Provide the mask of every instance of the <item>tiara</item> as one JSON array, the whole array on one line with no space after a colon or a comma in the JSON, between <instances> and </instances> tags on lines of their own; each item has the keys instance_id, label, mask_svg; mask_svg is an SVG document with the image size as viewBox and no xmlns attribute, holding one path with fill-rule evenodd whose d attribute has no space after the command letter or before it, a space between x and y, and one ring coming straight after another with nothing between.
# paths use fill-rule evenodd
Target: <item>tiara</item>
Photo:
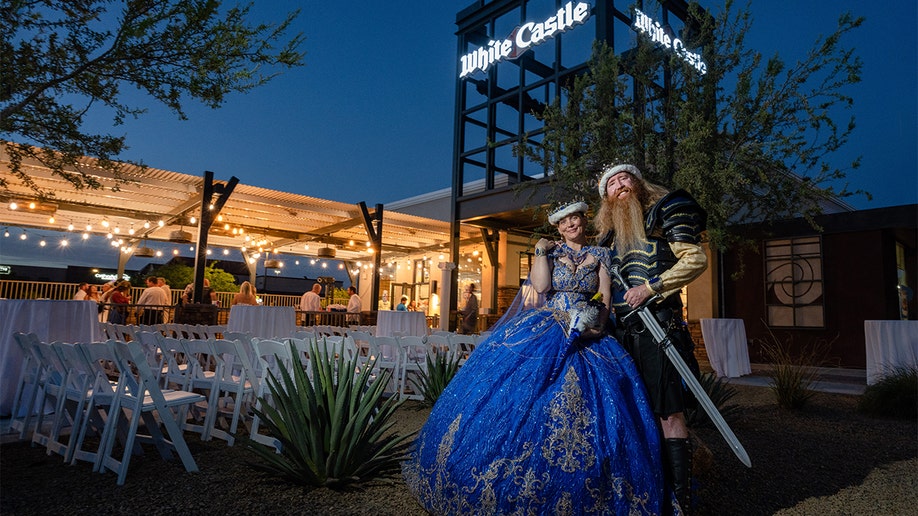
<instances>
[{"instance_id":1,"label":"tiara","mask_svg":"<svg viewBox=\"0 0 918 516\"><path fill-rule=\"evenodd\" d=\"M553 206L548 217L548 222L553 225L557 224L559 222L564 218L574 213L586 213L589 209L588 203L581 199L574 199L574 200L561 203Z\"/></svg>"}]
</instances>

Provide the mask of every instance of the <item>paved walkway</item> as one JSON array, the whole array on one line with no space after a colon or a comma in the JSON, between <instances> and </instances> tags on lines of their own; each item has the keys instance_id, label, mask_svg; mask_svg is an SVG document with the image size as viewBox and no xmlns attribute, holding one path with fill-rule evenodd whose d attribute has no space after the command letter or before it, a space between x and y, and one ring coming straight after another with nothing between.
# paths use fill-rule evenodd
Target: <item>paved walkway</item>
<instances>
[{"instance_id":1,"label":"paved walkway","mask_svg":"<svg viewBox=\"0 0 918 516\"><path fill-rule=\"evenodd\" d=\"M854 395L862 395L866 388L866 370L861 369L819 368L818 379L812 384L812 389L821 392ZM752 374L736 378L729 378L724 380L732 384L767 387L771 386L771 379L768 375L772 365L766 364L751 364Z\"/></svg>"}]
</instances>

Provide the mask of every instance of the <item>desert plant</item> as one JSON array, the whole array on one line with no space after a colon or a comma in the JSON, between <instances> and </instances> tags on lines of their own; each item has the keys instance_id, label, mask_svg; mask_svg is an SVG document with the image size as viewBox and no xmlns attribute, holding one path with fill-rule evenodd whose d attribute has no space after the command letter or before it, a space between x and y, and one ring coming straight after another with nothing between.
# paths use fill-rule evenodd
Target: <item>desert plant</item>
<instances>
[{"instance_id":1,"label":"desert plant","mask_svg":"<svg viewBox=\"0 0 918 516\"><path fill-rule=\"evenodd\" d=\"M867 387L858 404L858 411L872 416L900 418L913 420L918 418L918 367L910 366L898 368L882 376L878 382Z\"/></svg>"},{"instance_id":2,"label":"desert plant","mask_svg":"<svg viewBox=\"0 0 918 516\"><path fill-rule=\"evenodd\" d=\"M412 377L408 380L416 391L423 395L422 406L432 406L458 371L460 358L444 351L437 351L435 356L428 354L426 359L427 363L427 371L419 370L416 378Z\"/></svg>"},{"instance_id":3,"label":"desert plant","mask_svg":"<svg viewBox=\"0 0 918 516\"><path fill-rule=\"evenodd\" d=\"M713 372L700 374L699 382L710 399L724 419L729 421L739 410L739 406L735 404L729 404L727 403L739 393L733 386L726 383ZM709 417L700 405L695 407L686 409L685 414L688 425L693 427L710 426L712 423Z\"/></svg>"},{"instance_id":4,"label":"desert plant","mask_svg":"<svg viewBox=\"0 0 918 516\"><path fill-rule=\"evenodd\" d=\"M281 379L269 374L267 381L274 405L262 401L261 409L255 409L268 431L280 444L280 451L249 441L248 446L262 459L262 463L252 463L253 467L295 483L313 486L340 487L380 477L390 477L399 474L401 461L405 459L410 435L401 436L390 431L393 424L390 419L400 404L395 397L383 400L383 392L391 373L386 371L373 378L371 373L373 362L360 366L356 357L345 359L342 353L336 357L325 347L321 350L314 340L311 344L311 366L314 380L310 381L302 367L293 367L291 373L281 368Z\"/></svg>"},{"instance_id":5,"label":"desert plant","mask_svg":"<svg viewBox=\"0 0 918 516\"><path fill-rule=\"evenodd\" d=\"M761 341L761 350L764 357L771 364L771 368L767 374L771 379L770 388L775 395L777 403L782 407L788 409L801 409L817 392L811 389L812 384L819 378L818 368L827 364L827 356L833 342L822 339L815 340L812 345L805 345L799 348L794 352L792 337L782 343L769 329L770 341Z\"/></svg>"}]
</instances>

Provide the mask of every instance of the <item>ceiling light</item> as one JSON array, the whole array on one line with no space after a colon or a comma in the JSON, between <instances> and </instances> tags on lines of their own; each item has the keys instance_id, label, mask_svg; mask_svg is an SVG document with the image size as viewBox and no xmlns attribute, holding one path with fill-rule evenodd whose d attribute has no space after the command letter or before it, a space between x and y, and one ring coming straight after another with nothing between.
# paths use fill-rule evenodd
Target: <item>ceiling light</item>
<instances>
[{"instance_id":1,"label":"ceiling light","mask_svg":"<svg viewBox=\"0 0 918 516\"><path fill-rule=\"evenodd\" d=\"M192 237L191 233L181 229L179 230L175 230L171 232L169 237L169 241L182 243L191 242Z\"/></svg>"},{"instance_id":2,"label":"ceiling light","mask_svg":"<svg viewBox=\"0 0 918 516\"><path fill-rule=\"evenodd\" d=\"M141 246L136 248L134 252L134 256L139 257L154 257L156 254L155 250L151 248L145 246Z\"/></svg>"}]
</instances>

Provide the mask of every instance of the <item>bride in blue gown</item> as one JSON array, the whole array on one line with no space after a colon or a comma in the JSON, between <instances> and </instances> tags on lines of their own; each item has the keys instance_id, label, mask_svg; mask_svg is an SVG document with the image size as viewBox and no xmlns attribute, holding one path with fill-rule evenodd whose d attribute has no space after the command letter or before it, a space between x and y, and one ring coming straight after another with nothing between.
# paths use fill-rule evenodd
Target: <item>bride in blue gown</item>
<instances>
[{"instance_id":1,"label":"bride in blue gown","mask_svg":"<svg viewBox=\"0 0 918 516\"><path fill-rule=\"evenodd\" d=\"M608 249L587 246L584 232L586 203L568 204L551 214L548 221L557 226L564 242L538 241L530 280L534 289L547 295L546 304L500 320L489 337L482 341L439 398L403 466L403 478L424 507L433 514L644 514L679 513L678 505L663 484L659 432L643 386L631 358L614 339L591 329L571 329L571 320L590 313L590 299L599 291L605 304L610 298ZM608 312L606 304L595 321L603 321Z\"/></svg>"}]
</instances>

